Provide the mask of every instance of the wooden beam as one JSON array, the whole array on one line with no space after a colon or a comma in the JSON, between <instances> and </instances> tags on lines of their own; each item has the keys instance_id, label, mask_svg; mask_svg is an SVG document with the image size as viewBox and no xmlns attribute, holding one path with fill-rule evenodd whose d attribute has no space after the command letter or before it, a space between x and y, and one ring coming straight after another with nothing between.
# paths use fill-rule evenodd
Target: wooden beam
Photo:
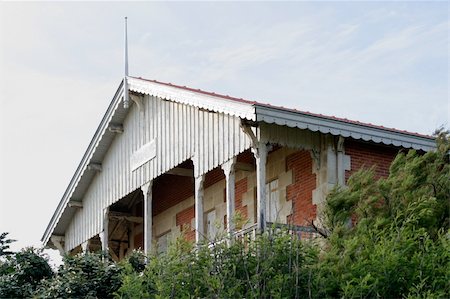
<instances>
[{"instance_id":1,"label":"wooden beam","mask_svg":"<svg viewBox=\"0 0 450 299\"><path fill-rule=\"evenodd\" d=\"M192 177L194 176L194 172L193 169L189 169L176 167L172 169L167 172L166 173L166 174L175 175L181 176Z\"/></svg>"},{"instance_id":2,"label":"wooden beam","mask_svg":"<svg viewBox=\"0 0 450 299\"><path fill-rule=\"evenodd\" d=\"M129 222L138 223L143 223L143 217L136 216L132 216L130 213L126 213L114 211L111 211L109 217L110 219L117 220L122 221L120 220L125 220Z\"/></svg>"},{"instance_id":3,"label":"wooden beam","mask_svg":"<svg viewBox=\"0 0 450 299\"><path fill-rule=\"evenodd\" d=\"M82 207L83 209L83 203L80 201L70 200L68 203L68 207L81 209Z\"/></svg>"},{"instance_id":4,"label":"wooden beam","mask_svg":"<svg viewBox=\"0 0 450 299\"><path fill-rule=\"evenodd\" d=\"M244 133L248 135L252 142L252 148L254 148L258 143L258 139L253 131L251 126L250 126L246 123L243 120L240 125L240 126Z\"/></svg>"},{"instance_id":5,"label":"wooden beam","mask_svg":"<svg viewBox=\"0 0 450 299\"><path fill-rule=\"evenodd\" d=\"M123 221L123 217L122 219L118 219L118 220L114 227L109 234L109 238L112 239L112 237L116 230L119 228ZM111 216L110 218L112 218Z\"/></svg>"},{"instance_id":6,"label":"wooden beam","mask_svg":"<svg viewBox=\"0 0 450 299\"><path fill-rule=\"evenodd\" d=\"M128 244L128 241L126 240L112 239L109 241L112 243L124 243Z\"/></svg>"},{"instance_id":7,"label":"wooden beam","mask_svg":"<svg viewBox=\"0 0 450 299\"><path fill-rule=\"evenodd\" d=\"M111 256L112 259L116 262L120 261L119 260L119 259L115 253L111 248L109 248L109 252Z\"/></svg>"},{"instance_id":8,"label":"wooden beam","mask_svg":"<svg viewBox=\"0 0 450 299\"><path fill-rule=\"evenodd\" d=\"M253 165L249 163L240 162L236 162L234 167L235 167L236 170L249 171L254 171L255 169Z\"/></svg>"},{"instance_id":9,"label":"wooden beam","mask_svg":"<svg viewBox=\"0 0 450 299\"><path fill-rule=\"evenodd\" d=\"M109 216L111 217L122 216L132 216L132 214L127 212L113 211L112 210L109 212Z\"/></svg>"},{"instance_id":10,"label":"wooden beam","mask_svg":"<svg viewBox=\"0 0 450 299\"><path fill-rule=\"evenodd\" d=\"M110 123L108 127L108 130L113 133L123 133L124 131L123 126L122 124Z\"/></svg>"},{"instance_id":11,"label":"wooden beam","mask_svg":"<svg viewBox=\"0 0 450 299\"><path fill-rule=\"evenodd\" d=\"M102 165L101 163L91 162L92 163L88 164L87 168L88 170L92 170L100 172L102 171Z\"/></svg>"},{"instance_id":12,"label":"wooden beam","mask_svg":"<svg viewBox=\"0 0 450 299\"><path fill-rule=\"evenodd\" d=\"M60 236L52 235L50 238L52 242L58 250L61 256L64 256L65 252L65 251L61 243L64 242L64 236Z\"/></svg>"},{"instance_id":13,"label":"wooden beam","mask_svg":"<svg viewBox=\"0 0 450 299\"><path fill-rule=\"evenodd\" d=\"M138 198L139 200L141 193L139 192L135 192L133 195L133 196L128 205L128 210L130 210L136 202Z\"/></svg>"},{"instance_id":14,"label":"wooden beam","mask_svg":"<svg viewBox=\"0 0 450 299\"><path fill-rule=\"evenodd\" d=\"M110 216L110 219L119 220L119 221L124 220L129 221L127 222L138 223L143 223L143 219L142 217L134 216Z\"/></svg>"}]
</instances>

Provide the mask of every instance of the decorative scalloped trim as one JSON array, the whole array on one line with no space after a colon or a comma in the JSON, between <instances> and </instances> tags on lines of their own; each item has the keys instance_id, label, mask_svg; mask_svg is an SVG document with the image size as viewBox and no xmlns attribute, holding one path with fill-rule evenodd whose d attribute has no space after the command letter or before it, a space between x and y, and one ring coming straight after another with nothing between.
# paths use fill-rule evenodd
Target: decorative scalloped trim
<instances>
[{"instance_id":1,"label":"decorative scalloped trim","mask_svg":"<svg viewBox=\"0 0 450 299\"><path fill-rule=\"evenodd\" d=\"M251 104L238 102L221 98L193 92L193 91L184 90L176 87L167 86L143 80L132 78L128 78L129 90L136 92L150 95L180 103L194 106L216 112L219 112L246 119L256 121L255 107Z\"/></svg>"}]
</instances>

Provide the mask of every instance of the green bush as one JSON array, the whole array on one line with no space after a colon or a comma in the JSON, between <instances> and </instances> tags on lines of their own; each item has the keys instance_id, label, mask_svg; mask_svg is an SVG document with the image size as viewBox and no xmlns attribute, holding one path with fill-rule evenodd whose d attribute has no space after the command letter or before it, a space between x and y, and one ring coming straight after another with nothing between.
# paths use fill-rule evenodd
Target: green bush
<instances>
[{"instance_id":1,"label":"green bush","mask_svg":"<svg viewBox=\"0 0 450 299\"><path fill-rule=\"evenodd\" d=\"M357 298L364 297L399 298L403 297L418 298L449 298L450 265L449 220L450 189L449 138L448 132L441 132L438 136L438 150L422 154L411 151L399 154L391 165L389 178L376 180L372 169L360 171L351 177L347 189L336 189L328 196L326 210L326 223L331 234L328 239L314 278L316 292L314 297L334 297ZM352 225L348 225L351 220L357 221Z\"/></svg>"},{"instance_id":2,"label":"green bush","mask_svg":"<svg viewBox=\"0 0 450 299\"><path fill-rule=\"evenodd\" d=\"M32 295L39 286L42 280L53 276L52 270L48 263L48 257L43 254L42 250L30 247L22 250L21 251L7 256L5 260L0 262L0 298L20 298L31 297Z\"/></svg>"},{"instance_id":3,"label":"green bush","mask_svg":"<svg viewBox=\"0 0 450 299\"><path fill-rule=\"evenodd\" d=\"M109 298L113 297L113 293L121 286L121 279L120 275L122 268L117 264L113 262L106 257L99 253L83 253L72 256L65 256L63 260L64 264L60 266L56 275L51 279L43 282L37 293L37 297L42 298Z\"/></svg>"},{"instance_id":4,"label":"green bush","mask_svg":"<svg viewBox=\"0 0 450 299\"><path fill-rule=\"evenodd\" d=\"M205 245L195 249L191 244L179 239L166 255L150 256L148 264L143 273L129 272L124 275L123 284L115 295L120 298L305 298L450 298L450 245L449 216L450 190L449 137L448 132L441 132L437 137L439 150L420 154L414 151L399 154L392 164L388 178L376 180L373 169L362 170L351 177L346 188L337 188L328 196L325 209L325 231L330 232L327 238L319 245L301 242L283 231L272 235L264 234L251 243L236 242L229 246L224 243L217 244L212 249Z\"/></svg>"},{"instance_id":5,"label":"green bush","mask_svg":"<svg viewBox=\"0 0 450 299\"><path fill-rule=\"evenodd\" d=\"M312 265L316 264L318 251L315 247L304 243L286 232L279 232L272 235L266 234L257 237L255 241L249 243L235 242L228 246L226 242L217 243L213 248L205 245L194 248L192 244L180 239L170 248L167 254L150 256L148 264L142 276L134 272L128 272L124 277L122 286L116 294L118 298L186 298L190 297L213 298L288 298L308 296Z\"/></svg>"},{"instance_id":6,"label":"green bush","mask_svg":"<svg viewBox=\"0 0 450 299\"><path fill-rule=\"evenodd\" d=\"M116 264L100 254L88 253L65 258L57 273L53 274L42 251L30 248L3 258L0 262L0 297L71 298L306 298L450 298L450 238L449 221L450 199L450 145L448 132L440 132L437 137L437 151L418 153L414 151L399 154L391 166L389 178L375 180L373 169L359 171L350 178L346 188L337 188L327 197L323 232L329 232L327 238L319 240L320 244L301 240L285 231L272 229L252 241L216 241L214 247L204 244L197 247L181 238L171 245L166 254L155 254L145 257L142 252L134 252L123 262Z\"/></svg>"},{"instance_id":7,"label":"green bush","mask_svg":"<svg viewBox=\"0 0 450 299\"><path fill-rule=\"evenodd\" d=\"M0 257L10 255L14 254L13 253L12 251L9 251L10 245L8 245L16 241L8 238L7 239L8 232L4 232L0 234Z\"/></svg>"}]
</instances>

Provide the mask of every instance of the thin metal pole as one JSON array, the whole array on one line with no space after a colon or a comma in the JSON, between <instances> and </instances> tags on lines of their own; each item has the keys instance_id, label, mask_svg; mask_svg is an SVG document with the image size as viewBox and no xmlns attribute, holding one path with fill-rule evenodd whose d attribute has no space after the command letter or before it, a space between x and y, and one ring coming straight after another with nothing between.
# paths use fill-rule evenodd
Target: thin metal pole
<instances>
[{"instance_id":1,"label":"thin metal pole","mask_svg":"<svg viewBox=\"0 0 450 299\"><path fill-rule=\"evenodd\" d=\"M127 80L128 74L128 51L127 32L127 17L125 17L125 45L124 58L125 66L124 85L124 108L128 108L129 106L128 84Z\"/></svg>"}]
</instances>

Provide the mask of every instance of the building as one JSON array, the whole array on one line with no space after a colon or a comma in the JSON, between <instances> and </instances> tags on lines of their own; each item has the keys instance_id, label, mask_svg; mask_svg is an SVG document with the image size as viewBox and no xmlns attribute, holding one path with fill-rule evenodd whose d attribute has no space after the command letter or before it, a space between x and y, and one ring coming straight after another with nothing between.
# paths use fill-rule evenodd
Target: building
<instances>
[{"instance_id":1,"label":"building","mask_svg":"<svg viewBox=\"0 0 450 299\"><path fill-rule=\"evenodd\" d=\"M126 78L119 87L42 237L45 246L71 253L87 250L109 250L115 259L121 258L134 248L165 250L168 241L183 232L186 239L198 241L204 238L212 238L220 229L232 234L265 229L267 223L293 224L300 227L307 226L315 219L328 191L336 184L343 185L352 173L363 166L376 165L377 176L387 176L390 163L400 149L427 151L434 147L434 141L431 137L338 118L309 113L230 97L160 82L131 77ZM232 221L237 213L246 221Z\"/></svg>"}]
</instances>

